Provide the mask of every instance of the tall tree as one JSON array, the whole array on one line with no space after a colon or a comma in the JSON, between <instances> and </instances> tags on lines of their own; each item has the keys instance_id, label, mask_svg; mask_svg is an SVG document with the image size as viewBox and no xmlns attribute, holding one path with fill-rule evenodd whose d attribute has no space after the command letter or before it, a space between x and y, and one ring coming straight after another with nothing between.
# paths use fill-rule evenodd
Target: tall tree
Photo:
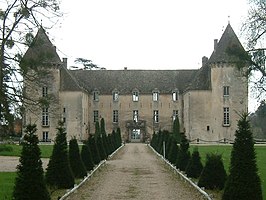
<instances>
[{"instance_id":1,"label":"tall tree","mask_svg":"<svg viewBox=\"0 0 266 200\"><path fill-rule=\"evenodd\" d=\"M86 169L80 155L78 143L76 138L72 138L69 142L69 158L70 166L72 170L73 174L75 178L82 178L87 175L86 170Z\"/></svg>"},{"instance_id":2,"label":"tall tree","mask_svg":"<svg viewBox=\"0 0 266 200\"><path fill-rule=\"evenodd\" d=\"M15 185L13 193L13 199L19 200L22 199L29 200L34 199L45 200L49 200L50 198L48 191L45 184L41 158L40 159L41 154L40 149L38 145L38 139L35 134L36 130L36 125L29 124L26 128L25 133L21 156L20 159L20 163L17 167L17 176L15 180Z\"/></svg>"},{"instance_id":3,"label":"tall tree","mask_svg":"<svg viewBox=\"0 0 266 200\"><path fill-rule=\"evenodd\" d=\"M258 175L258 170L256 162L256 155L254 147L254 143L251 130L250 132L250 126L248 118L248 114L243 114L238 122L238 128L235 135L236 135L231 154L231 161L228 180L227 180L223 195L223 200L237 200L235 199L247 200L251 199L262 200L262 192L261 183L260 179Z\"/></svg>"},{"instance_id":4,"label":"tall tree","mask_svg":"<svg viewBox=\"0 0 266 200\"><path fill-rule=\"evenodd\" d=\"M33 38L32 32L35 30L41 25L47 24L49 26L54 25L62 15L59 11L59 1L57 0L36 1L32 0L10 0L1 2L0 17L0 35L1 33L0 44L0 120L10 120L11 116L10 113L11 107L15 112L23 98L22 87L22 80L19 76L24 74L25 70L25 66L21 67L19 63L20 63L26 47L32 44Z\"/></svg>"},{"instance_id":5,"label":"tall tree","mask_svg":"<svg viewBox=\"0 0 266 200\"><path fill-rule=\"evenodd\" d=\"M46 174L46 181L49 186L57 188L70 188L74 186L74 179L73 174L70 167L68 155L68 147L66 138L66 134L63 122L59 122L59 124L57 130L58 130L55 141L52 154L49 161Z\"/></svg>"}]
</instances>

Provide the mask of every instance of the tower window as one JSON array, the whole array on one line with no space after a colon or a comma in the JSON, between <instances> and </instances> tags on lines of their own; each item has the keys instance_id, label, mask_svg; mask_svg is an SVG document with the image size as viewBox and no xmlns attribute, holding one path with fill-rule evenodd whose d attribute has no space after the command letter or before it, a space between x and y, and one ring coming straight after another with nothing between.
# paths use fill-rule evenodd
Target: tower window
<instances>
[{"instance_id":1,"label":"tower window","mask_svg":"<svg viewBox=\"0 0 266 200\"><path fill-rule=\"evenodd\" d=\"M229 126L230 124L230 118L229 107L224 107L223 110L223 125L225 126Z\"/></svg>"},{"instance_id":2,"label":"tower window","mask_svg":"<svg viewBox=\"0 0 266 200\"><path fill-rule=\"evenodd\" d=\"M49 112L48 107L44 107L42 110L42 126L49 126Z\"/></svg>"},{"instance_id":3,"label":"tower window","mask_svg":"<svg viewBox=\"0 0 266 200\"><path fill-rule=\"evenodd\" d=\"M223 89L223 96L229 96L229 86L224 86Z\"/></svg>"},{"instance_id":4,"label":"tower window","mask_svg":"<svg viewBox=\"0 0 266 200\"><path fill-rule=\"evenodd\" d=\"M45 86L43 87L42 88L42 97L47 97L48 95L48 88L49 87Z\"/></svg>"}]
</instances>

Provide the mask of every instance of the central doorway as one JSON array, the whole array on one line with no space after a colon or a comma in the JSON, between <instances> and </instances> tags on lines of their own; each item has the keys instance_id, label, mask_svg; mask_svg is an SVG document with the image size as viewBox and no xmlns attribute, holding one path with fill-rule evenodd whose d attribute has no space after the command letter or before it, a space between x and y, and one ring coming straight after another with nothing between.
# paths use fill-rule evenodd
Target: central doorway
<instances>
[{"instance_id":1,"label":"central doorway","mask_svg":"<svg viewBox=\"0 0 266 200\"><path fill-rule=\"evenodd\" d=\"M140 129L132 129L131 134L131 142L140 142L141 140L141 133Z\"/></svg>"}]
</instances>

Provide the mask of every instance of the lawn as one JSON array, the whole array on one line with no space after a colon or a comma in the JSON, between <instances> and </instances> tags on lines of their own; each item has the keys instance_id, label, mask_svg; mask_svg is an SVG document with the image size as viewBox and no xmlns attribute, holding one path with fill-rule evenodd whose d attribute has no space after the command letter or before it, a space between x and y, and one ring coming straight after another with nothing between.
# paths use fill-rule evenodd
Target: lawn
<instances>
[{"instance_id":1,"label":"lawn","mask_svg":"<svg viewBox=\"0 0 266 200\"><path fill-rule=\"evenodd\" d=\"M0 172L0 194L1 200L8 200L12 199L12 194L15 180L16 174L16 172Z\"/></svg>"},{"instance_id":2,"label":"lawn","mask_svg":"<svg viewBox=\"0 0 266 200\"><path fill-rule=\"evenodd\" d=\"M228 174L232 146L228 145L191 145L190 150L192 151L194 147L197 147L200 153L201 157L202 163L205 164L206 154L211 152L216 153L222 154L222 156L224 163L225 168ZM266 198L266 161L265 163L266 157L266 146L255 146L257 157L257 164L259 171L259 175L261 179L262 184L263 196L265 200Z\"/></svg>"},{"instance_id":3,"label":"lawn","mask_svg":"<svg viewBox=\"0 0 266 200\"><path fill-rule=\"evenodd\" d=\"M194 147L197 147L200 153L203 165L205 162L206 154L211 152L216 153L222 154L222 156L224 163L225 168L228 173L229 169L230 157L232 146L228 145L191 145L190 150L192 151ZM11 199L11 197L13 189L14 182L16 174L15 172L0 172L0 194L1 200L3 196L4 198L2 199ZM259 174L262 182L263 196L265 200L266 198L266 164L265 159L266 161L266 146L256 146L257 159L257 163L259 170ZM0 151L0 155L13 156L20 156L20 151L21 153L22 146L16 145L8 145L8 147L12 146L12 151ZM42 153L42 157L49 158L52 152L53 146L54 145L40 145L40 148ZM6 149L10 150L10 148Z\"/></svg>"}]
</instances>

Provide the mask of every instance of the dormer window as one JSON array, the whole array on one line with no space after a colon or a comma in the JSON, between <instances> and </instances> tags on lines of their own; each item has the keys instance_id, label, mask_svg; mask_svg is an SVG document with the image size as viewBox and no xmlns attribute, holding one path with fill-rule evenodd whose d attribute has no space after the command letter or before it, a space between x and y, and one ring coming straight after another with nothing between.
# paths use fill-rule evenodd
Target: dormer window
<instances>
[{"instance_id":1,"label":"dormer window","mask_svg":"<svg viewBox=\"0 0 266 200\"><path fill-rule=\"evenodd\" d=\"M113 101L119 101L119 92L116 90L115 89L112 93L113 99Z\"/></svg>"},{"instance_id":2,"label":"dormer window","mask_svg":"<svg viewBox=\"0 0 266 200\"><path fill-rule=\"evenodd\" d=\"M177 89L173 91L172 92L172 100L174 101L178 101L178 99L179 93Z\"/></svg>"},{"instance_id":3,"label":"dormer window","mask_svg":"<svg viewBox=\"0 0 266 200\"><path fill-rule=\"evenodd\" d=\"M99 101L99 91L98 90L94 90L93 93L93 101Z\"/></svg>"},{"instance_id":4,"label":"dormer window","mask_svg":"<svg viewBox=\"0 0 266 200\"><path fill-rule=\"evenodd\" d=\"M152 92L152 97L153 101L159 101L159 92L160 91L156 90Z\"/></svg>"},{"instance_id":5,"label":"dormer window","mask_svg":"<svg viewBox=\"0 0 266 200\"><path fill-rule=\"evenodd\" d=\"M139 92L136 90L135 89L132 93L132 100L135 102L139 101Z\"/></svg>"}]
</instances>

